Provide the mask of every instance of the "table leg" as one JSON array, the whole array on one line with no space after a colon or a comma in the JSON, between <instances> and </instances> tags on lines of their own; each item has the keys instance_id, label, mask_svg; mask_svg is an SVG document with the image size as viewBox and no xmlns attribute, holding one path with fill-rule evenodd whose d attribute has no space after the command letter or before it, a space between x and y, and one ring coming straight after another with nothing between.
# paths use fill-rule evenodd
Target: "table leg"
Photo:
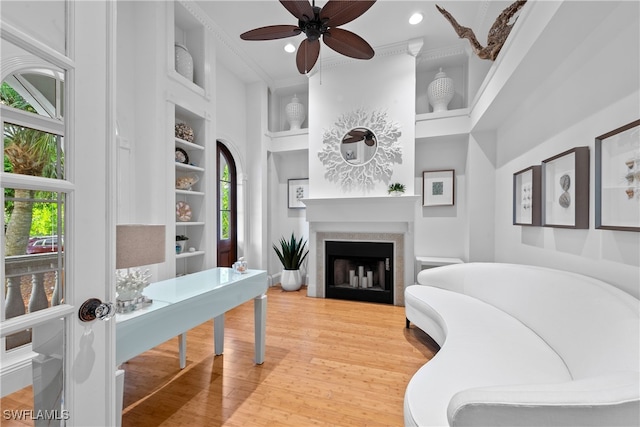
<instances>
[{"instance_id":1,"label":"table leg","mask_svg":"<svg viewBox=\"0 0 640 427\"><path fill-rule=\"evenodd\" d=\"M179 357L180 369L184 369L186 366L186 352L187 338L187 334L186 332L184 333L179 335Z\"/></svg>"},{"instance_id":2,"label":"table leg","mask_svg":"<svg viewBox=\"0 0 640 427\"><path fill-rule=\"evenodd\" d=\"M254 299L254 313L255 335L255 364L263 364L265 357L265 346L266 324L266 312L267 296L264 294Z\"/></svg>"},{"instance_id":3,"label":"table leg","mask_svg":"<svg viewBox=\"0 0 640 427\"><path fill-rule=\"evenodd\" d=\"M224 348L224 313L214 318L214 347L215 355L219 355L223 354Z\"/></svg>"}]
</instances>

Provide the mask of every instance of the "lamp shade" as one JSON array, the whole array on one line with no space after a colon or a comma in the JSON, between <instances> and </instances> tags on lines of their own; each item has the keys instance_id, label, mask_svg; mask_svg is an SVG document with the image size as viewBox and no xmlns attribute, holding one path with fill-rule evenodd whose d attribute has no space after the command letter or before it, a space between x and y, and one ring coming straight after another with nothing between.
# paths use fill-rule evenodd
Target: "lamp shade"
<instances>
[{"instance_id":1,"label":"lamp shade","mask_svg":"<svg viewBox=\"0 0 640 427\"><path fill-rule=\"evenodd\" d=\"M116 268L121 269L165 262L165 225L128 224L116 225Z\"/></svg>"}]
</instances>

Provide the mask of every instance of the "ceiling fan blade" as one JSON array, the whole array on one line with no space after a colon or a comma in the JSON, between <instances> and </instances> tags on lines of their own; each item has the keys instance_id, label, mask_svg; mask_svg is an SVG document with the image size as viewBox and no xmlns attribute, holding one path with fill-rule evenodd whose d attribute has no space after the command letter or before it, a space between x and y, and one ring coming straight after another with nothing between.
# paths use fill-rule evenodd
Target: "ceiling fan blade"
<instances>
[{"instance_id":1,"label":"ceiling fan blade","mask_svg":"<svg viewBox=\"0 0 640 427\"><path fill-rule=\"evenodd\" d=\"M355 137L359 137L361 139L366 135L366 131L362 131L354 129L352 129L347 135Z\"/></svg>"},{"instance_id":2,"label":"ceiling fan blade","mask_svg":"<svg viewBox=\"0 0 640 427\"><path fill-rule=\"evenodd\" d=\"M343 138L342 143L345 144L357 142L362 140L362 137L354 136L349 137Z\"/></svg>"},{"instance_id":3,"label":"ceiling fan blade","mask_svg":"<svg viewBox=\"0 0 640 427\"><path fill-rule=\"evenodd\" d=\"M366 1L364 0L354 0L350 1L340 0L329 0L321 10L320 13L320 19L328 19L327 24L328 27L334 27L348 23L365 13L375 2L375 0Z\"/></svg>"},{"instance_id":4,"label":"ceiling fan blade","mask_svg":"<svg viewBox=\"0 0 640 427\"><path fill-rule=\"evenodd\" d=\"M240 38L244 40L269 40L285 38L295 36L301 33L301 29L297 26L293 25L272 25L258 28L248 31L240 35Z\"/></svg>"},{"instance_id":5,"label":"ceiling fan blade","mask_svg":"<svg viewBox=\"0 0 640 427\"><path fill-rule=\"evenodd\" d=\"M314 15L314 12L309 0L296 0L290 1L284 0L280 0L280 3L296 18L301 21L305 21L304 16L307 16L308 20L313 19Z\"/></svg>"},{"instance_id":6,"label":"ceiling fan blade","mask_svg":"<svg viewBox=\"0 0 640 427\"><path fill-rule=\"evenodd\" d=\"M375 53L373 49L366 41L356 34L347 30L337 28L333 28L323 35L323 41L333 50L343 55L358 59L371 59Z\"/></svg>"},{"instance_id":7,"label":"ceiling fan blade","mask_svg":"<svg viewBox=\"0 0 640 427\"><path fill-rule=\"evenodd\" d=\"M309 39L306 39L301 42L296 57L296 63L298 70L301 74L305 74L311 71L317 60L319 56L320 48L320 44L319 40L310 41Z\"/></svg>"}]
</instances>

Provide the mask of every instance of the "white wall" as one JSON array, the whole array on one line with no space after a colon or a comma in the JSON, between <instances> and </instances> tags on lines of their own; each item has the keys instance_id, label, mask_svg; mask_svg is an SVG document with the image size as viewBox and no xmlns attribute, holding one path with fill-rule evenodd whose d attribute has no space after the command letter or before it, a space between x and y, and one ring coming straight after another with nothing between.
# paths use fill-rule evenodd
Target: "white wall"
<instances>
[{"instance_id":1,"label":"white wall","mask_svg":"<svg viewBox=\"0 0 640 427\"><path fill-rule=\"evenodd\" d=\"M549 138L525 154L496 169L496 261L538 265L578 272L601 279L617 286L636 297L640 296L640 233L602 230L595 230L595 188L594 167L595 161L594 138L599 135L635 120L640 116L640 93L636 92ZM513 173L576 146L590 146L590 229L582 230L516 226L512 225L512 179Z\"/></svg>"},{"instance_id":2,"label":"white wall","mask_svg":"<svg viewBox=\"0 0 640 427\"><path fill-rule=\"evenodd\" d=\"M309 227L307 222L305 209L288 209L288 179L308 178L308 155L306 150L278 153L269 153L268 162L269 185L268 190L269 197L268 234L268 272L270 276L280 274L283 266L272 248L272 244L279 246L279 242L282 237L289 241L292 231L296 237L309 241ZM306 274L306 268L302 268L302 274ZM276 277L274 283L277 283L278 277Z\"/></svg>"},{"instance_id":3,"label":"white wall","mask_svg":"<svg viewBox=\"0 0 640 427\"><path fill-rule=\"evenodd\" d=\"M466 183L467 179L466 166L468 135L455 135L436 138L428 138L416 141L415 168L415 194L422 196L423 184L423 171L446 169L455 169L455 198L453 206L443 206L423 207L421 199L416 207L415 222L415 256L427 256L465 258L466 254L467 230L467 224Z\"/></svg>"},{"instance_id":4,"label":"white wall","mask_svg":"<svg viewBox=\"0 0 640 427\"><path fill-rule=\"evenodd\" d=\"M603 17L598 27L560 63L548 64L540 71L548 73L545 81L525 99L514 100L514 109L496 133L497 153L495 187L495 261L538 265L578 272L604 280L635 296L640 296L640 232L595 230L595 161L594 138L639 118L640 114L640 39L639 2L621 2L616 4L609 16ZM590 150L590 200L589 207L590 229L582 230L516 226L512 225L512 178L514 173L576 146L588 146Z\"/></svg>"},{"instance_id":5,"label":"white wall","mask_svg":"<svg viewBox=\"0 0 640 427\"><path fill-rule=\"evenodd\" d=\"M405 184L407 194L414 194L415 116L415 96L416 66L415 59L407 53L377 57L367 61L349 61L343 64L317 72L309 79L309 162L310 198L350 197L386 195L388 183L378 181L372 191L368 193L361 189L356 189L350 193L346 193L339 184L328 180L325 176L325 167L317 156L323 145L322 136L325 130L331 129L338 118L344 114L362 108L369 112L381 110L386 111L389 120L398 124L402 134L399 140L403 150L401 163L393 163L393 174L389 182L399 182Z\"/></svg>"}]
</instances>

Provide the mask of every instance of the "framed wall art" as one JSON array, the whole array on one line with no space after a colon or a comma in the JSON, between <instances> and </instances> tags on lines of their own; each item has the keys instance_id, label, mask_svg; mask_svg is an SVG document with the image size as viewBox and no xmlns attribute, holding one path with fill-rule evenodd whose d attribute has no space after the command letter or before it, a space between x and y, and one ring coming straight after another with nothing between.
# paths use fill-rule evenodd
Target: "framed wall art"
<instances>
[{"instance_id":1,"label":"framed wall art","mask_svg":"<svg viewBox=\"0 0 640 427\"><path fill-rule=\"evenodd\" d=\"M549 227L584 229L589 229L589 147L576 147L543 161L542 166L542 177L543 199L544 205L542 219L543 225Z\"/></svg>"},{"instance_id":2,"label":"framed wall art","mask_svg":"<svg viewBox=\"0 0 640 427\"><path fill-rule=\"evenodd\" d=\"M529 167L513 174L513 225L519 225L539 226L542 224L541 199L542 186L541 171L541 166L538 165Z\"/></svg>"},{"instance_id":3,"label":"framed wall art","mask_svg":"<svg viewBox=\"0 0 640 427\"><path fill-rule=\"evenodd\" d=\"M309 186L309 178L301 178L297 179L288 179L288 209L304 209L305 207L304 202L303 204L302 199L308 198Z\"/></svg>"},{"instance_id":4,"label":"framed wall art","mask_svg":"<svg viewBox=\"0 0 640 427\"><path fill-rule=\"evenodd\" d=\"M640 120L637 120L600 136L595 139L596 160L595 171L595 200L595 221L596 228L627 231L640 231Z\"/></svg>"},{"instance_id":5,"label":"framed wall art","mask_svg":"<svg viewBox=\"0 0 640 427\"><path fill-rule=\"evenodd\" d=\"M423 206L447 206L454 205L455 197L455 171L451 169L452 170L443 170L423 171Z\"/></svg>"}]
</instances>

